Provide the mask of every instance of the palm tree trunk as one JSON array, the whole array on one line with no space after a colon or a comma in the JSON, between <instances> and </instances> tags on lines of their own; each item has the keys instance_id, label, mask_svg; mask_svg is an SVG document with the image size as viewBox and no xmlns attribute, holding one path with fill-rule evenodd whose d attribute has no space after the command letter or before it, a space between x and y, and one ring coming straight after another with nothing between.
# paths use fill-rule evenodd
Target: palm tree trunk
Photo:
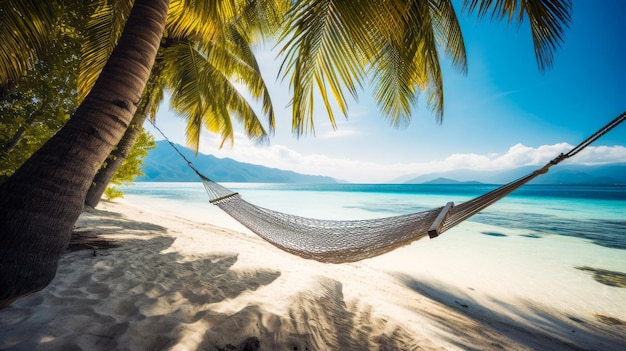
<instances>
[{"instance_id":1,"label":"palm tree trunk","mask_svg":"<svg viewBox=\"0 0 626 351\"><path fill-rule=\"evenodd\" d=\"M59 257L69 241L73 225L82 211L86 194L98 169L125 132L134 114L149 76L163 33L170 0L136 0L122 35L94 87L66 125L5 182L0 185L0 308L6 307L16 299L45 287L55 275Z\"/></svg>"},{"instance_id":2,"label":"palm tree trunk","mask_svg":"<svg viewBox=\"0 0 626 351\"><path fill-rule=\"evenodd\" d=\"M87 193L85 201L85 205L95 208L98 204L103 194L114 175L117 170L126 158L134 146L141 133L143 124L147 118L151 105L151 97L146 106L146 107L136 113L129 127L115 149L111 153L105 167L100 169L93 180L92 184Z\"/></svg>"},{"instance_id":3,"label":"palm tree trunk","mask_svg":"<svg viewBox=\"0 0 626 351\"><path fill-rule=\"evenodd\" d=\"M14 135L11 138L8 142L0 147L0 158L4 157L16 147L22 139L25 133L28 126L30 126L31 121L27 121L21 125Z\"/></svg>"},{"instance_id":4,"label":"palm tree trunk","mask_svg":"<svg viewBox=\"0 0 626 351\"><path fill-rule=\"evenodd\" d=\"M0 148L0 158L4 157L16 147L22 139L26 131L41 113L39 109L37 111L28 116L22 125L18 129L15 134L11 137L9 141Z\"/></svg>"}]
</instances>

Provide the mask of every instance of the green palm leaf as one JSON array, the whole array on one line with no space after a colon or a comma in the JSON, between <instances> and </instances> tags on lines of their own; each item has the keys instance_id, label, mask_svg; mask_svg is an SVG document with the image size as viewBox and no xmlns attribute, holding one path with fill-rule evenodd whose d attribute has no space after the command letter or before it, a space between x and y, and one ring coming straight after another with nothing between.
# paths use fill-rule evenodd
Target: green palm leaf
<instances>
[{"instance_id":1,"label":"green palm leaf","mask_svg":"<svg viewBox=\"0 0 626 351\"><path fill-rule=\"evenodd\" d=\"M507 18L508 22L515 20L522 22L528 15L534 46L535 54L540 71L544 71L552 66L554 58L554 52L562 43L564 39L564 32L571 21L571 11L572 7L571 0L466 0L463 7L469 12L477 12L479 17L484 17L491 11L491 20Z\"/></svg>"},{"instance_id":2,"label":"green palm leaf","mask_svg":"<svg viewBox=\"0 0 626 351\"><path fill-rule=\"evenodd\" d=\"M57 2L51 1L29 0L0 0L0 36L2 40L0 47L0 85L5 85L10 81L15 80L24 73L36 58L46 53L47 49L58 34L57 27L57 22L63 12L63 8Z\"/></svg>"},{"instance_id":3,"label":"green palm leaf","mask_svg":"<svg viewBox=\"0 0 626 351\"><path fill-rule=\"evenodd\" d=\"M329 98L331 92L342 113L347 114L346 91L356 98L357 90L366 72L372 80L375 98L383 113L394 126L405 124L410 119L411 111L421 91L427 91L429 107L436 112L439 119L443 116L443 85L437 48L442 47L451 58L454 66L464 73L467 69L464 43L454 9L449 0L413 1L390 0L357 2L337 0L322 0L310 2L298 2L290 13L286 31L281 37L285 42L282 52L286 56L280 72L291 74L293 121L294 131L299 134L313 129L312 110L314 94L319 94L334 125L335 119Z\"/></svg>"},{"instance_id":4,"label":"green palm leaf","mask_svg":"<svg viewBox=\"0 0 626 351\"><path fill-rule=\"evenodd\" d=\"M341 113L347 114L347 104L346 91L355 98L365 75L366 56L373 51L373 44L366 28L372 25L373 18L372 14L376 8L376 2L367 0L355 2L343 0L298 1L288 15L285 25L286 30L280 37L285 43L280 53L286 56L281 68L281 74L291 74L290 86L293 93L291 104L293 113L292 122L293 129L298 135L313 130L313 112L315 88L319 94L334 127L335 117L329 97L333 95Z\"/></svg>"},{"instance_id":5,"label":"green palm leaf","mask_svg":"<svg viewBox=\"0 0 626 351\"><path fill-rule=\"evenodd\" d=\"M248 0L240 8L234 22L238 28L238 32L243 36L248 43L253 43L259 39L271 39L279 31L284 20L285 15L291 7L291 0Z\"/></svg>"},{"instance_id":6,"label":"green palm leaf","mask_svg":"<svg viewBox=\"0 0 626 351\"><path fill-rule=\"evenodd\" d=\"M81 101L85 97L94 85L111 53L115 47L122 32L133 3L129 0L98 0L98 6L88 21L84 43L81 50L82 54L80 70L78 82L79 88L79 94Z\"/></svg>"},{"instance_id":7,"label":"green palm leaf","mask_svg":"<svg viewBox=\"0 0 626 351\"><path fill-rule=\"evenodd\" d=\"M425 91L429 108L435 112L440 122L443 115L444 104L443 84L439 59L438 47L443 47L455 66L464 73L467 68L464 43L456 15L449 0L428 1L413 1L407 4L401 16L404 20L395 24L398 28L394 32L395 34L382 43L379 53L373 64L375 68L372 72L375 97L383 113L394 126L406 125L410 120L412 107L416 104L420 92Z\"/></svg>"},{"instance_id":8,"label":"green palm leaf","mask_svg":"<svg viewBox=\"0 0 626 351\"><path fill-rule=\"evenodd\" d=\"M234 26L230 26L230 37L227 43L228 47L227 53L230 53L225 59L235 64L234 73L237 78L237 82L244 85L253 98L261 100L263 113L268 116L268 127L270 132L273 132L275 127L275 117L272 103L268 89L262 76L261 71L255 56L244 35Z\"/></svg>"},{"instance_id":9,"label":"green palm leaf","mask_svg":"<svg viewBox=\"0 0 626 351\"><path fill-rule=\"evenodd\" d=\"M174 109L189 121L186 130L189 143L197 148L203 124L212 132L221 133L224 139L232 141L234 137L231 117L241 120L249 137L258 140L266 140L267 134L249 105L240 101L241 95L232 87L235 82L243 84L254 98L262 101L263 112L268 116L268 126L273 132L274 124L274 113L268 91L263 80L256 60L249 45L250 38L244 37L234 25L235 21L241 21L242 15L234 16L240 11L252 11L258 15L263 14L269 17L247 21L246 27L250 34L258 27L275 29L280 20L280 11L284 11L286 1L259 0L214 2L189 0L171 0L165 36L150 79L141 101L152 101L150 115L153 121L166 88L170 90ZM80 79L81 95L86 95L95 82L122 32L125 20L132 6L132 0L99 0L99 5L93 16L89 19L88 32L84 45ZM282 4L274 9L271 4Z\"/></svg>"},{"instance_id":10,"label":"green palm leaf","mask_svg":"<svg viewBox=\"0 0 626 351\"><path fill-rule=\"evenodd\" d=\"M208 58L217 56L204 53L190 44L182 43L165 49L163 55L166 68L164 72L171 95L171 107L188 121L186 130L189 145L198 149L201 129L205 126L208 130L222 135L222 145L228 140L232 142L235 138L231 116L236 118L242 122L248 137L261 141L267 139L267 133L258 117L243 95L237 89L229 79L229 72L218 69Z\"/></svg>"},{"instance_id":11,"label":"green palm leaf","mask_svg":"<svg viewBox=\"0 0 626 351\"><path fill-rule=\"evenodd\" d=\"M188 37L202 38L205 40L214 40L218 38L223 38L223 24L232 21L236 16L239 10L245 3L245 1L239 0L222 0L218 1L196 0L171 0L170 5L167 22L167 30L170 36L175 37Z\"/></svg>"}]
</instances>

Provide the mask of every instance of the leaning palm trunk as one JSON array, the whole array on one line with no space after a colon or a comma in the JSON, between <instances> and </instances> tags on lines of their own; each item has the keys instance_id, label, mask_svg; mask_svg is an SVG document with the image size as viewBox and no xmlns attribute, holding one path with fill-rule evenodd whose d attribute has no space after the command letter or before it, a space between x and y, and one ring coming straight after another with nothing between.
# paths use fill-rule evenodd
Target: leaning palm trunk
<instances>
[{"instance_id":1,"label":"leaning palm trunk","mask_svg":"<svg viewBox=\"0 0 626 351\"><path fill-rule=\"evenodd\" d=\"M18 298L45 287L55 275L59 257L69 240L73 225L82 211L86 193L97 171L127 129L136 109L150 73L164 29L170 0L136 0L123 33L94 87L66 125L38 151L8 180L0 186L0 308L5 307Z\"/></svg>"},{"instance_id":2,"label":"leaning palm trunk","mask_svg":"<svg viewBox=\"0 0 626 351\"><path fill-rule=\"evenodd\" d=\"M39 113L32 113L24 122L18 129L15 134L11 137L7 143L0 148L0 159L8 154L15 149L20 142L23 138L26 132L31 125L36 119Z\"/></svg>"},{"instance_id":3,"label":"leaning palm trunk","mask_svg":"<svg viewBox=\"0 0 626 351\"><path fill-rule=\"evenodd\" d=\"M103 194L118 168L120 167L134 146L142 131L142 126L148 116L147 109L136 113L129 127L115 149L111 153L106 162L106 166L100 169L93 180L92 186L88 190L85 201L85 205L95 208L98 204Z\"/></svg>"}]
</instances>

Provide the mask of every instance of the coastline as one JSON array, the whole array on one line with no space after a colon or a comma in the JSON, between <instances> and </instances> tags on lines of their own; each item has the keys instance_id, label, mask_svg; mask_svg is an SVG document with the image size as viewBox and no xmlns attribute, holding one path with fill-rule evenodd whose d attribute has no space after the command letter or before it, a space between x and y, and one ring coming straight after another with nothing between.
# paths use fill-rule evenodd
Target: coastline
<instances>
[{"instance_id":1,"label":"coastline","mask_svg":"<svg viewBox=\"0 0 626 351\"><path fill-rule=\"evenodd\" d=\"M97 210L85 211L77 223L75 230L96 233L121 245L115 248L69 252L62 258L56 278L46 289L18 301L0 313L0 350L109 350L113 349L206 350L252 349L267 350L402 350L465 350L469 349L492 350L620 350L626 346L624 317L625 288L597 285L584 270L572 270L564 281L545 286L552 278L549 272L539 270L549 252L527 252L537 260L518 262L519 257L480 255L481 248L496 239L486 236L471 248L452 239L423 240L380 257L350 264L332 265L301 259L279 250L253 235L214 208L201 216L187 209L174 209L129 197L116 203L103 201ZM593 287L588 291L583 289L580 296L568 299L567 285L585 285ZM455 229L456 236L476 229L470 225ZM566 240L566 249L576 251L576 240ZM598 291L605 291L592 302L582 301ZM472 256L458 257L469 252Z\"/></svg>"}]
</instances>

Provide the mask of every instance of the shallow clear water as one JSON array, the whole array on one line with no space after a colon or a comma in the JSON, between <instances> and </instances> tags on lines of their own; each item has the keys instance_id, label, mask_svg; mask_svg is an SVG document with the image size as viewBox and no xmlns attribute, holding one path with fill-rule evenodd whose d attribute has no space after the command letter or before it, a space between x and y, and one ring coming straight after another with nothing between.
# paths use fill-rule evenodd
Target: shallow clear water
<instances>
[{"instance_id":1,"label":"shallow clear water","mask_svg":"<svg viewBox=\"0 0 626 351\"><path fill-rule=\"evenodd\" d=\"M594 244L617 249L626 249L626 186L584 186L526 185L468 220L509 229L527 230L529 237L553 234L584 239ZM225 183L226 186L240 193L244 199L257 205L288 213L316 218L335 219L359 219L390 216L421 211L441 206L450 201L460 203L495 189L494 185L413 185L391 184L285 184ZM201 183L193 183L139 183L123 189L126 194L179 201L186 206L209 202ZM485 233L493 236L506 235L497 232Z\"/></svg>"}]
</instances>

